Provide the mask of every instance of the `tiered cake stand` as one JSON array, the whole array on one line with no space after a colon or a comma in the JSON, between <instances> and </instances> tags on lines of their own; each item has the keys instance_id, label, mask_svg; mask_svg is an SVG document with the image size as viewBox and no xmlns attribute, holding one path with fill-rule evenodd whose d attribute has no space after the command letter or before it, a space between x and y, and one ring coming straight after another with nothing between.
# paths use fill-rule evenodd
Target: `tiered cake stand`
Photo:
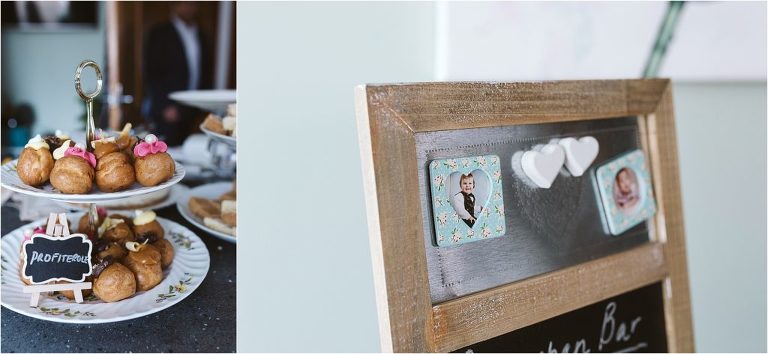
<instances>
[{"instance_id":1,"label":"tiered cake stand","mask_svg":"<svg viewBox=\"0 0 768 354\"><path fill-rule=\"evenodd\" d=\"M236 138L229 136L217 133L207 129L202 124L200 126L201 131L209 137L212 141L226 145L234 151L236 150Z\"/></svg>"},{"instance_id":2,"label":"tiered cake stand","mask_svg":"<svg viewBox=\"0 0 768 354\"><path fill-rule=\"evenodd\" d=\"M120 321L143 316L159 311L179 302L191 293L201 284L207 273L210 265L210 256L205 245L199 237L184 226L166 219L157 218L166 233L166 237L174 247L175 255L173 262L164 272L164 278L162 282L150 290L137 293L130 298L113 303L105 303L92 296L82 303L76 303L62 296L43 298L38 307L29 307L29 294L23 293L23 284L19 275L21 245L24 240L24 230L43 225L45 220L28 224L2 237L2 305L11 310L27 316L58 322L81 323L99 323ZM39 188L26 185L20 179L16 170L17 159L2 166L0 180L2 187L27 195L58 201L89 204L89 230L75 230L80 233L95 235L98 222L97 203L141 195L168 188L182 180L186 171L180 163L175 163L175 172L171 179L157 186L145 187L137 183L124 191L109 193L96 191L86 194L63 194L47 184ZM75 81L76 90L87 106L86 148L92 152L91 142L95 136L92 100L101 92L102 80L100 68L90 59L81 63L76 72ZM80 78L83 68L93 66L97 76L97 90L87 95L81 90ZM69 213L70 225L76 225L84 212Z\"/></svg>"},{"instance_id":3,"label":"tiered cake stand","mask_svg":"<svg viewBox=\"0 0 768 354\"><path fill-rule=\"evenodd\" d=\"M236 236L213 229L205 225L204 221L193 214L188 205L190 197L201 197L209 199L215 199L233 188L231 182L221 182L196 187L191 189L185 196L180 197L177 203L177 208L180 214L189 222L215 237L231 243L236 243ZM204 90L202 91L184 91L171 93L169 97L177 102L219 115L223 115L229 104L236 102L235 90ZM223 145L232 154L236 154L236 138L210 131L201 123L200 128L203 133L211 139L209 150L214 158L213 165L221 166L220 158L229 158L231 154L221 154L217 152L219 145ZM231 173L225 173L224 176L231 177Z\"/></svg>"}]
</instances>

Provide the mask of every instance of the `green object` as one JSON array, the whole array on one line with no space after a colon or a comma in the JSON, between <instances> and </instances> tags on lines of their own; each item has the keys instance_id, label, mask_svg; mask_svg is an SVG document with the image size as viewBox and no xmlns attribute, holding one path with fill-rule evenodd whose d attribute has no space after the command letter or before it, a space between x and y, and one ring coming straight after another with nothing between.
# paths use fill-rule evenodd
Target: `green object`
<instances>
[{"instance_id":1,"label":"green object","mask_svg":"<svg viewBox=\"0 0 768 354\"><path fill-rule=\"evenodd\" d=\"M9 134L10 146L15 147L23 147L27 143L30 138L31 132L31 128L29 127L18 126L14 128L8 128Z\"/></svg>"},{"instance_id":2,"label":"green object","mask_svg":"<svg viewBox=\"0 0 768 354\"><path fill-rule=\"evenodd\" d=\"M673 33L675 29L681 13L684 3L681 1L671 1L663 21L660 28L649 59L646 64L643 74L643 78L657 77L662 60L666 53L667 48L673 37Z\"/></svg>"}]
</instances>

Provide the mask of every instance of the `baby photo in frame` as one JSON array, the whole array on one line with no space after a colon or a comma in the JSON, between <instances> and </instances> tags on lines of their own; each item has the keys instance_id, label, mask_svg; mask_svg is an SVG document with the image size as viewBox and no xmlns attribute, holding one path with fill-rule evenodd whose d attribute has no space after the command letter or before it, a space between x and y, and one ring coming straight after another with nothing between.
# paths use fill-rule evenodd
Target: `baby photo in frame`
<instances>
[{"instance_id":1,"label":"baby photo in frame","mask_svg":"<svg viewBox=\"0 0 768 354\"><path fill-rule=\"evenodd\" d=\"M646 220L654 214L656 209L649 172L646 166L644 153L640 150L635 150L618 157L599 167L596 171L597 188L602 205L604 217L608 231L613 235L619 235L638 224Z\"/></svg>"},{"instance_id":2,"label":"baby photo in frame","mask_svg":"<svg viewBox=\"0 0 768 354\"><path fill-rule=\"evenodd\" d=\"M506 233L500 163L500 159L496 154L448 159L435 160L430 163L429 168L436 242L438 246L449 246L502 236Z\"/></svg>"}]
</instances>

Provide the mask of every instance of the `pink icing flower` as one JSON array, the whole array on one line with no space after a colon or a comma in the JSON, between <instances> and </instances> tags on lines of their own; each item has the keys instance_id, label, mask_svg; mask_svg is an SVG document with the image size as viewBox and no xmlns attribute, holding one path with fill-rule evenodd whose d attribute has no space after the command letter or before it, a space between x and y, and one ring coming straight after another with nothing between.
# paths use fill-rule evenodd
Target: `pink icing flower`
<instances>
[{"instance_id":1,"label":"pink icing flower","mask_svg":"<svg viewBox=\"0 0 768 354\"><path fill-rule=\"evenodd\" d=\"M106 208L102 207L97 207L97 213L99 218L104 218L107 216L107 212Z\"/></svg>"},{"instance_id":2,"label":"pink icing flower","mask_svg":"<svg viewBox=\"0 0 768 354\"><path fill-rule=\"evenodd\" d=\"M24 242L31 240L33 235L38 234L45 234L45 230L43 227L39 226L34 229L35 230L26 229L24 232Z\"/></svg>"},{"instance_id":3,"label":"pink icing flower","mask_svg":"<svg viewBox=\"0 0 768 354\"><path fill-rule=\"evenodd\" d=\"M94 168L96 167L96 159L94 154L86 151L78 146L68 148L65 152L63 156L76 156L80 157L84 159Z\"/></svg>"},{"instance_id":4,"label":"pink icing flower","mask_svg":"<svg viewBox=\"0 0 768 354\"><path fill-rule=\"evenodd\" d=\"M167 151L167 146L164 142L157 139L157 137L152 134L146 136L144 141L137 144L134 148L134 155L140 157L144 157L151 154L161 153Z\"/></svg>"}]
</instances>

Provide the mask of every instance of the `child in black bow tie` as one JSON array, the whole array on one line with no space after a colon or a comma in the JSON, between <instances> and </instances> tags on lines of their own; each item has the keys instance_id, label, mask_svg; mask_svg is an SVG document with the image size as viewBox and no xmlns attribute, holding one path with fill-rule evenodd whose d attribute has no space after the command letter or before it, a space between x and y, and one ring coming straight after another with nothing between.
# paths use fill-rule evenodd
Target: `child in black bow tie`
<instances>
[{"instance_id":1,"label":"child in black bow tie","mask_svg":"<svg viewBox=\"0 0 768 354\"><path fill-rule=\"evenodd\" d=\"M466 175L462 174L459 181L460 188L460 192L455 194L451 199L451 204L459 216L469 227L473 227L477 217L475 215L482 212L482 206L475 204L476 200L473 193L475 186L473 175L470 173Z\"/></svg>"}]
</instances>

